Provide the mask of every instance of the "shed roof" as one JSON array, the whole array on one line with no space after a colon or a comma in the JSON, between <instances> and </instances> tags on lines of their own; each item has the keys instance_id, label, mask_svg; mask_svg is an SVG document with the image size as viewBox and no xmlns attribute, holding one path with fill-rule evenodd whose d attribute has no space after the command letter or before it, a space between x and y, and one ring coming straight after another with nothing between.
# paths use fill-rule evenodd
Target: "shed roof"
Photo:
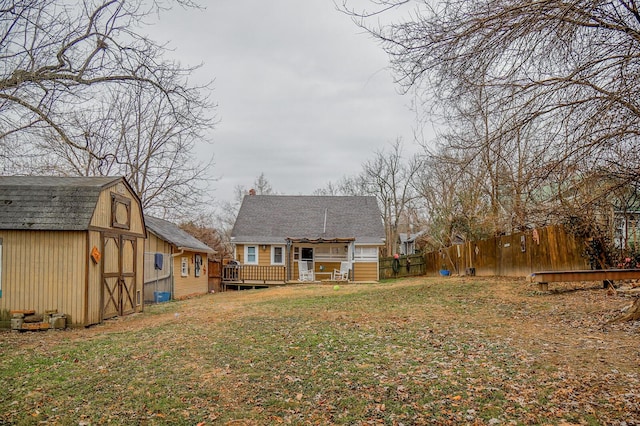
<instances>
[{"instance_id":1,"label":"shed roof","mask_svg":"<svg viewBox=\"0 0 640 426\"><path fill-rule=\"evenodd\" d=\"M249 195L244 198L231 234L234 243L284 243L287 238L294 240L325 241L350 239L362 244L383 244L385 236L380 210L375 197L367 196L294 196L272 195Z\"/></svg>"},{"instance_id":2,"label":"shed roof","mask_svg":"<svg viewBox=\"0 0 640 426\"><path fill-rule=\"evenodd\" d=\"M165 220L149 216L145 216L145 222L148 230L152 232L161 238L177 247L180 250L184 250L214 254L216 250L214 250L202 242L170 222Z\"/></svg>"},{"instance_id":3,"label":"shed roof","mask_svg":"<svg viewBox=\"0 0 640 426\"><path fill-rule=\"evenodd\" d=\"M98 201L99 196L103 189L125 179L121 177L63 177L41 176L0 176L0 229L11 230L87 230Z\"/></svg>"}]
</instances>

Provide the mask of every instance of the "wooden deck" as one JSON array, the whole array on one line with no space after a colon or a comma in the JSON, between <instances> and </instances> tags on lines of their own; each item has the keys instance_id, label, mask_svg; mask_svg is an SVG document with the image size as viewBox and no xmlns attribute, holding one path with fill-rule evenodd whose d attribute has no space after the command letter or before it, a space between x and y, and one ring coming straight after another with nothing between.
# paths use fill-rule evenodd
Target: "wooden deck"
<instances>
[{"instance_id":1,"label":"wooden deck","mask_svg":"<svg viewBox=\"0 0 640 426\"><path fill-rule=\"evenodd\" d=\"M224 265L222 271L222 279L223 283L251 283L271 284L276 283L284 284L286 281L286 270L284 266L269 266L247 265Z\"/></svg>"},{"instance_id":2,"label":"wooden deck","mask_svg":"<svg viewBox=\"0 0 640 426\"><path fill-rule=\"evenodd\" d=\"M252 281L248 280L242 281L223 281L221 284L223 292L229 289L241 290L246 289L251 289L266 288L288 286L307 284L340 284L353 283L350 281L336 281L328 279L322 279L324 280L308 281L300 281L296 280L288 281Z\"/></svg>"},{"instance_id":3,"label":"wooden deck","mask_svg":"<svg viewBox=\"0 0 640 426\"><path fill-rule=\"evenodd\" d=\"M249 289L265 288L295 285L300 284L297 282L273 281L254 281L247 280L243 281L222 281L221 285L222 291L226 291L230 289L238 290Z\"/></svg>"},{"instance_id":4,"label":"wooden deck","mask_svg":"<svg viewBox=\"0 0 640 426\"><path fill-rule=\"evenodd\" d=\"M606 269L604 270L584 270L562 271L545 271L532 274L532 280L538 283L538 286L541 291L548 291L548 282L555 282L590 281L612 281L621 280L640 279L640 269Z\"/></svg>"},{"instance_id":5,"label":"wooden deck","mask_svg":"<svg viewBox=\"0 0 640 426\"><path fill-rule=\"evenodd\" d=\"M348 281L336 281L332 280L332 273L326 272L316 272L315 281L287 280L287 272L284 266L235 265L224 265L222 268L220 288L223 292L229 289L251 289L295 285L307 283L345 283Z\"/></svg>"}]
</instances>

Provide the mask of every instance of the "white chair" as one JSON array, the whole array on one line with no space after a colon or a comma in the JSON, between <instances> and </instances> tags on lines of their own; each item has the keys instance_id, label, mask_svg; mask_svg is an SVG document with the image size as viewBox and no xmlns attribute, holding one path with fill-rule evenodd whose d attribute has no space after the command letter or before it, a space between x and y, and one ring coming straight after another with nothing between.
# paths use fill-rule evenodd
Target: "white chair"
<instances>
[{"instance_id":1,"label":"white chair","mask_svg":"<svg viewBox=\"0 0 640 426\"><path fill-rule=\"evenodd\" d=\"M348 281L349 277L349 272L351 268L351 263L347 261L343 262L345 261L341 262L340 269L334 269L332 276L332 281Z\"/></svg>"},{"instance_id":2,"label":"white chair","mask_svg":"<svg viewBox=\"0 0 640 426\"><path fill-rule=\"evenodd\" d=\"M314 274L313 270L309 269L309 265L307 261L299 261L298 263L299 275L299 281L304 282L310 281L314 281Z\"/></svg>"}]
</instances>

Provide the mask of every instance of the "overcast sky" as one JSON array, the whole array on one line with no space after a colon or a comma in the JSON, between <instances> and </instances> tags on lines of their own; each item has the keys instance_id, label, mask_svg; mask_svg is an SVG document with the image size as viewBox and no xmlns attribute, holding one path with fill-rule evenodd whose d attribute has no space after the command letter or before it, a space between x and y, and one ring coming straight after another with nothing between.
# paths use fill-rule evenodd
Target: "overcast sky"
<instances>
[{"instance_id":1,"label":"overcast sky","mask_svg":"<svg viewBox=\"0 0 640 426\"><path fill-rule=\"evenodd\" d=\"M218 0L205 2L206 11L175 9L162 17L154 37L174 49L173 56L185 65L204 64L195 76L198 81L214 80L212 98L219 105L216 114L220 121L211 135L212 145L201 149L203 155L214 155L215 165L210 174L220 178L214 185L214 199L231 201L236 184L249 188L262 172L276 192L289 195L308 194L343 176L360 173L362 163L400 137L404 140L407 153L415 151L413 139L414 115L410 109L411 97L400 95L389 70L387 56L369 35L365 34L346 16L336 11L332 0Z\"/></svg>"}]
</instances>

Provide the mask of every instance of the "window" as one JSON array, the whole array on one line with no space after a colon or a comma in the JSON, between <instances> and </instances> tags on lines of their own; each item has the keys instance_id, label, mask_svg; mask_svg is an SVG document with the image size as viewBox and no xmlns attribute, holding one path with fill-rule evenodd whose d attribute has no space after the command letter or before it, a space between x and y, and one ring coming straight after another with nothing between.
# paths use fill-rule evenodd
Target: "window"
<instances>
[{"instance_id":1,"label":"window","mask_svg":"<svg viewBox=\"0 0 640 426\"><path fill-rule=\"evenodd\" d=\"M111 223L112 227L116 228L125 229L130 229L131 217L131 200L127 198L117 194L111 193Z\"/></svg>"},{"instance_id":2,"label":"window","mask_svg":"<svg viewBox=\"0 0 640 426\"><path fill-rule=\"evenodd\" d=\"M622 212L616 211L614 218L614 243L616 248L621 249L631 249L635 250L638 244L638 237L640 234L640 230L637 212Z\"/></svg>"},{"instance_id":3,"label":"window","mask_svg":"<svg viewBox=\"0 0 640 426\"><path fill-rule=\"evenodd\" d=\"M183 277L187 277L188 275L188 262L189 258L187 257L182 257L181 260L181 276Z\"/></svg>"},{"instance_id":4,"label":"window","mask_svg":"<svg viewBox=\"0 0 640 426\"><path fill-rule=\"evenodd\" d=\"M348 245L342 244L333 244L331 245L320 245L315 248L315 253L314 253L316 261L324 261L331 262L342 261L347 259L348 251Z\"/></svg>"},{"instance_id":5,"label":"window","mask_svg":"<svg viewBox=\"0 0 640 426\"><path fill-rule=\"evenodd\" d=\"M378 248L376 247L356 246L354 252L354 260L364 262L376 261L378 258Z\"/></svg>"},{"instance_id":6,"label":"window","mask_svg":"<svg viewBox=\"0 0 640 426\"><path fill-rule=\"evenodd\" d=\"M247 264L258 264L258 261L257 246L245 246L245 258L244 263Z\"/></svg>"},{"instance_id":7,"label":"window","mask_svg":"<svg viewBox=\"0 0 640 426\"><path fill-rule=\"evenodd\" d=\"M300 260L307 261L313 261L314 257L313 254L313 250L315 249L308 247L302 247L301 250Z\"/></svg>"},{"instance_id":8,"label":"window","mask_svg":"<svg viewBox=\"0 0 640 426\"><path fill-rule=\"evenodd\" d=\"M201 270L203 262L202 260L202 256L199 254L195 254L194 257L194 273L195 277L199 277L201 274Z\"/></svg>"},{"instance_id":9,"label":"window","mask_svg":"<svg viewBox=\"0 0 640 426\"><path fill-rule=\"evenodd\" d=\"M271 263L275 265L280 265L284 264L284 247L280 246L272 246L271 259Z\"/></svg>"}]
</instances>

